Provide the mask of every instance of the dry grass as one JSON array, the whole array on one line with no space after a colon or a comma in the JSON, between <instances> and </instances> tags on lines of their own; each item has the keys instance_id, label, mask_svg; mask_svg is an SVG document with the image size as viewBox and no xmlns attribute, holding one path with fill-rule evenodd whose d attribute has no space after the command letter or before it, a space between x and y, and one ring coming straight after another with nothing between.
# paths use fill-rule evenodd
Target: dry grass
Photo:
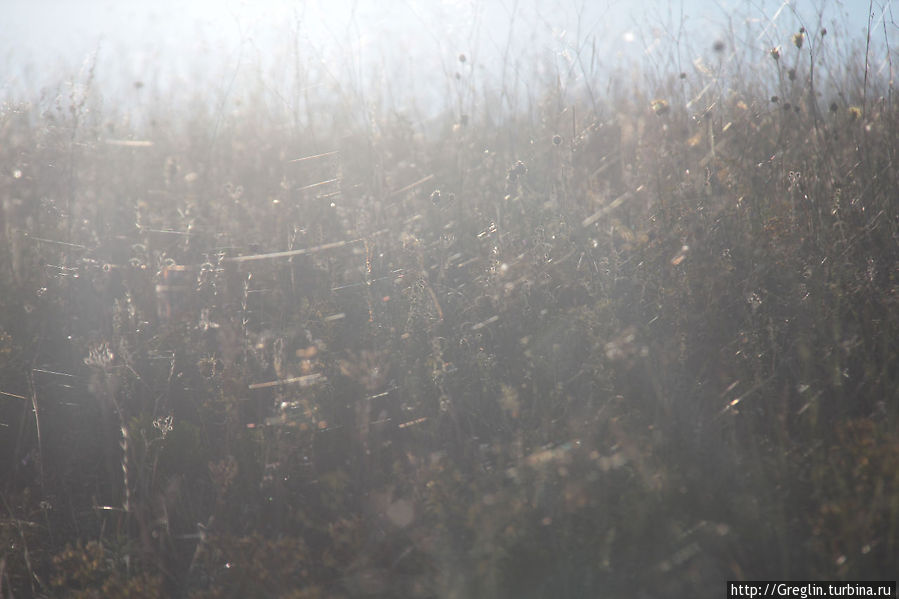
<instances>
[{"instance_id":1,"label":"dry grass","mask_svg":"<svg viewBox=\"0 0 899 599\"><path fill-rule=\"evenodd\" d=\"M329 110L332 120L310 118L324 98L272 104L261 88L227 110L201 105L134 128L100 101L90 75L59 105L7 104L0 116L2 213L0 236L0 427L4 512L0 525L0 590L9 596L367 596L453 597L690 595L720 595L726 579L889 579L899 558L899 344L898 114L889 84L872 72L865 51L841 51L837 35L810 29L773 39L765 51L710 47L703 61L653 64L633 86L620 70L599 78L583 56L581 94L557 76L515 111L472 78L431 132L397 109L360 120L350 99Z\"/></svg>"}]
</instances>

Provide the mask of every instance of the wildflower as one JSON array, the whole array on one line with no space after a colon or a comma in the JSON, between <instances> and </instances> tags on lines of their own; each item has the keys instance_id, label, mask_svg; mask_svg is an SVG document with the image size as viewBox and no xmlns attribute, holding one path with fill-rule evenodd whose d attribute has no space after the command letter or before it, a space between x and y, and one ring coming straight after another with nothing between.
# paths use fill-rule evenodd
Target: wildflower
<instances>
[{"instance_id":1,"label":"wildflower","mask_svg":"<svg viewBox=\"0 0 899 599\"><path fill-rule=\"evenodd\" d=\"M822 28L821 31L821 36L823 37L827 35L827 30L826 28Z\"/></svg>"},{"instance_id":2,"label":"wildflower","mask_svg":"<svg viewBox=\"0 0 899 599\"><path fill-rule=\"evenodd\" d=\"M861 108L857 106L851 106L848 110L849 115L851 120L853 121L861 118L863 113Z\"/></svg>"},{"instance_id":3,"label":"wildflower","mask_svg":"<svg viewBox=\"0 0 899 599\"><path fill-rule=\"evenodd\" d=\"M716 40L713 44L713 49L716 53L720 53L724 51L725 49L725 45L724 41L720 40Z\"/></svg>"},{"instance_id":4,"label":"wildflower","mask_svg":"<svg viewBox=\"0 0 899 599\"><path fill-rule=\"evenodd\" d=\"M557 134L553 136L552 141L553 145L558 146L563 142L561 141L563 141L561 136Z\"/></svg>"},{"instance_id":5,"label":"wildflower","mask_svg":"<svg viewBox=\"0 0 899 599\"><path fill-rule=\"evenodd\" d=\"M796 69L792 68L788 70L788 77L790 81L795 81L796 77Z\"/></svg>"},{"instance_id":6,"label":"wildflower","mask_svg":"<svg viewBox=\"0 0 899 599\"><path fill-rule=\"evenodd\" d=\"M432 193L430 197L431 200L435 205L439 203L440 201L441 194L439 189L435 189Z\"/></svg>"},{"instance_id":7,"label":"wildflower","mask_svg":"<svg viewBox=\"0 0 899 599\"><path fill-rule=\"evenodd\" d=\"M780 55L779 48L775 47L770 50L770 54L772 58L776 61L778 61L780 57Z\"/></svg>"},{"instance_id":8,"label":"wildflower","mask_svg":"<svg viewBox=\"0 0 899 599\"><path fill-rule=\"evenodd\" d=\"M804 39L804 28L797 33L792 36L792 42L797 49L801 49L803 45Z\"/></svg>"},{"instance_id":9,"label":"wildflower","mask_svg":"<svg viewBox=\"0 0 899 599\"><path fill-rule=\"evenodd\" d=\"M775 95L771 97L770 100L773 103L778 103L779 101L779 97Z\"/></svg>"},{"instance_id":10,"label":"wildflower","mask_svg":"<svg viewBox=\"0 0 899 599\"><path fill-rule=\"evenodd\" d=\"M838 108L838 106L836 102L832 102L829 108L831 112L837 112Z\"/></svg>"},{"instance_id":11,"label":"wildflower","mask_svg":"<svg viewBox=\"0 0 899 599\"><path fill-rule=\"evenodd\" d=\"M679 76L680 80L681 78L682 80L687 78L687 74L685 72L681 72Z\"/></svg>"},{"instance_id":12,"label":"wildflower","mask_svg":"<svg viewBox=\"0 0 899 599\"><path fill-rule=\"evenodd\" d=\"M459 55L458 59L460 63L465 63L467 60L467 56L463 53Z\"/></svg>"},{"instance_id":13,"label":"wildflower","mask_svg":"<svg viewBox=\"0 0 899 599\"><path fill-rule=\"evenodd\" d=\"M662 99L657 99L652 101L651 106L654 112L658 115L662 115L667 114L670 110L670 105L666 100Z\"/></svg>"}]
</instances>

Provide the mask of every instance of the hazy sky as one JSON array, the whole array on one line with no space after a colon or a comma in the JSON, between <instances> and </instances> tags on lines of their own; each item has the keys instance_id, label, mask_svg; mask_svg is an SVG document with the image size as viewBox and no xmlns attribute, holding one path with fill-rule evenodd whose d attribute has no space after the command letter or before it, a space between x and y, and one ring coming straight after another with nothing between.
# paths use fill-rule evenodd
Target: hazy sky
<instances>
[{"instance_id":1,"label":"hazy sky","mask_svg":"<svg viewBox=\"0 0 899 599\"><path fill-rule=\"evenodd\" d=\"M849 33L861 37L867 22L868 0L795 0L791 2L759 0L479 0L309 0L266 0L247 2L232 0L162 0L135 2L124 0L6 0L0 35L0 55L3 59L0 93L27 93L58 86L61 80L72 77L96 52L97 80L108 95L126 94L136 80L176 93L189 82L205 86L242 70L278 76L279 70L297 58L339 78L368 79L375 64L381 75L403 89L453 76L461 52L476 59L461 68L493 69L542 50L564 62L577 53L609 64L622 57L638 57L651 52L655 38L667 38L681 33L685 60L708 50L716 39L725 38L728 22L742 32L748 19L767 34L742 43L756 44L761 52L767 44L788 40L798 15L814 28L822 11L827 27L841 26ZM879 0L874 7L890 6L887 0Z\"/></svg>"}]
</instances>

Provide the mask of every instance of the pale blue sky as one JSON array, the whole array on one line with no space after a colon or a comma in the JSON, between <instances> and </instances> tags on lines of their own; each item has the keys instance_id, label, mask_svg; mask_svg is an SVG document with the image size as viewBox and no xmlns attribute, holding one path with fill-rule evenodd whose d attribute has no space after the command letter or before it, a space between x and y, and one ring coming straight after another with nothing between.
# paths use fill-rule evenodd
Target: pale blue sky
<instances>
[{"instance_id":1,"label":"pale blue sky","mask_svg":"<svg viewBox=\"0 0 899 599\"><path fill-rule=\"evenodd\" d=\"M21 0L6 5L0 26L1 94L26 94L57 87L62 79L73 76L96 51L97 79L107 98L128 95L135 81L143 81L172 96L192 86L222 85L231 73L277 78L298 55L320 82L330 77L347 86L381 77L398 97L402 91L445 93L456 72L513 78L513 65L538 54L555 57L538 65L518 65L519 72L570 67L575 56L609 66L623 59L640 59L664 48L666 55L652 57L661 63L671 60L670 47L660 43L681 34L681 63L689 63L708 51L715 39L726 38L727 21L742 36L747 24L753 29L740 43L763 52L768 45L787 42L800 17L810 28L817 26L819 13L830 31L841 29L860 40L867 24L868 0L670 0L382 0L375 2L343 0L313 0L307 1L165 0L134 2L122 0ZM896 36L888 0L875 1L875 25L884 13L889 35ZM462 52L475 61L460 65L456 57ZM878 38L884 37L881 22Z\"/></svg>"}]
</instances>

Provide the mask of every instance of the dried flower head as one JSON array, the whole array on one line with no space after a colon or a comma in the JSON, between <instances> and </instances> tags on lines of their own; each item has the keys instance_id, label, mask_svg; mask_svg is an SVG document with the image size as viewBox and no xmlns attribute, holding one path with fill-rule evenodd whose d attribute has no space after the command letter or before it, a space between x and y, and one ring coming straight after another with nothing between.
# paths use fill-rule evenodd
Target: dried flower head
<instances>
[{"instance_id":1,"label":"dried flower head","mask_svg":"<svg viewBox=\"0 0 899 599\"><path fill-rule=\"evenodd\" d=\"M797 76L797 74L795 68L792 68L788 70L788 77L790 81L795 81Z\"/></svg>"},{"instance_id":2,"label":"dried flower head","mask_svg":"<svg viewBox=\"0 0 899 599\"><path fill-rule=\"evenodd\" d=\"M461 53L458 58L459 62L461 63L465 63L467 60L467 58L465 54L463 53Z\"/></svg>"},{"instance_id":3,"label":"dried flower head","mask_svg":"<svg viewBox=\"0 0 899 599\"><path fill-rule=\"evenodd\" d=\"M850 106L848 109L849 116L852 121L862 118L863 113L861 108L857 106Z\"/></svg>"},{"instance_id":4,"label":"dried flower head","mask_svg":"<svg viewBox=\"0 0 899 599\"><path fill-rule=\"evenodd\" d=\"M772 58L776 61L778 61L780 57L780 53L779 48L775 47L770 50L770 54Z\"/></svg>"},{"instance_id":5,"label":"dried flower head","mask_svg":"<svg viewBox=\"0 0 899 599\"><path fill-rule=\"evenodd\" d=\"M509 182L517 182L521 177L527 173L527 167L523 162L519 160L508 170L507 174L507 178Z\"/></svg>"},{"instance_id":6,"label":"dried flower head","mask_svg":"<svg viewBox=\"0 0 899 599\"><path fill-rule=\"evenodd\" d=\"M722 40L716 40L713 44L712 48L716 53L720 53L724 51L726 47L725 42Z\"/></svg>"},{"instance_id":7,"label":"dried flower head","mask_svg":"<svg viewBox=\"0 0 899 599\"><path fill-rule=\"evenodd\" d=\"M558 146L562 143L563 139L560 135L557 134L553 136L552 141L553 145Z\"/></svg>"},{"instance_id":8,"label":"dried flower head","mask_svg":"<svg viewBox=\"0 0 899 599\"><path fill-rule=\"evenodd\" d=\"M91 347L88 356L84 358L84 364L97 368L104 369L111 365L115 359L115 355L111 350L108 343L104 341Z\"/></svg>"},{"instance_id":9,"label":"dried flower head","mask_svg":"<svg viewBox=\"0 0 899 599\"><path fill-rule=\"evenodd\" d=\"M801 49L803 45L804 39L804 28L797 33L792 36L792 42L797 49Z\"/></svg>"},{"instance_id":10,"label":"dried flower head","mask_svg":"<svg viewBox=\"0 0 899 599\"><path fill-rule=\"evenodd\" d=\"M167 434L173 430L173 416L174 415L170 414L166 416L154 419L153 423L153 427L157 429L160 432L163 439L167 436Z\"/></svg>"},{"instance_id":11,"label":"dried flower head","mask_svg":"<svg viewBox=\"0 0 899 599\"><path fill-rule=\"evenodd\" d=\"M657 99L652 101L651 106L654 112L658 115L662 115L667 114L670 110L670 105L666 100L662 99Z\"/></svg>"}]
</instances>

